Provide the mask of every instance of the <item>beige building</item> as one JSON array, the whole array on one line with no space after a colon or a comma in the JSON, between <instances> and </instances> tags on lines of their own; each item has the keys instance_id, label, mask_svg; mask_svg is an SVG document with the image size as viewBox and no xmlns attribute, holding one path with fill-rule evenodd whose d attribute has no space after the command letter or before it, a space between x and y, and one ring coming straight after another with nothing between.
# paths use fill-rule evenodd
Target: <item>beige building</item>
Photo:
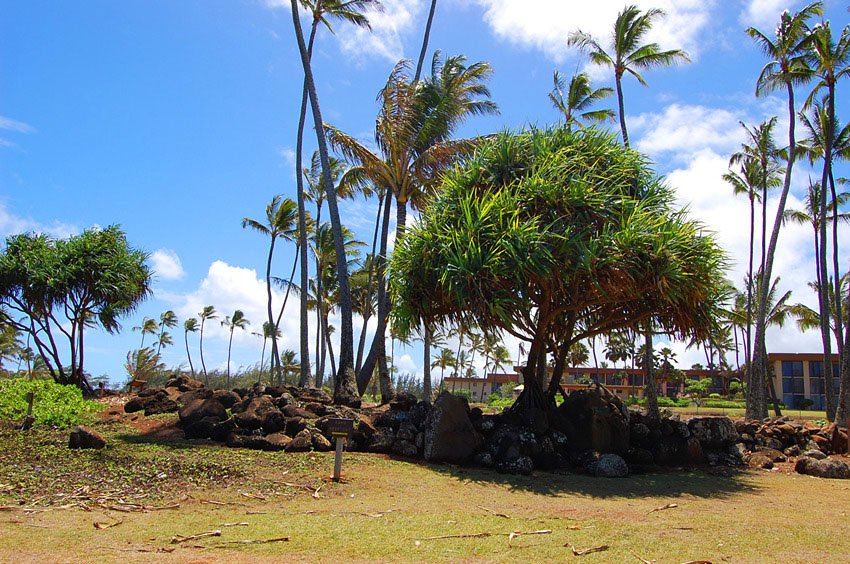
<instances>
[{"instance_id":1,"label":"beige building","mask_svg":"<svg viewBox=\"0 0 850 564\"><path fill-rule=\"evenodd\" d=\"M823 363L823 355L818 353L775 353L768 355L768 361L772 369L773 382L777 396L783 404L789 408L798 409L806 407L816 410L825 410L825 389ZM836 395L839 389L839 357L836 353L832 356L833 384Z\"/></svg>"}]
</instances>

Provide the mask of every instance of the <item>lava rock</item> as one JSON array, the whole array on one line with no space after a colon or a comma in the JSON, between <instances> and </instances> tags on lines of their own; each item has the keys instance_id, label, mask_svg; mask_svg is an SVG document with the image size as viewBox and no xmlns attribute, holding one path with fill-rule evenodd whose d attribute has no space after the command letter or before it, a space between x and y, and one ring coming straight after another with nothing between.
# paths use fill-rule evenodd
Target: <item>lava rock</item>
<instances>
[{"instance_id":1,"label":"lava rock","mask_svg":"<svg viewBox=\"0 0 850 564\"><path fill-rule=\"evenodd\" d=\"M434 404L433 410L429 414L424 426L425 439L424 444L424 456L426 460L460 463L467 461L473 457L483 447L483 440L473 426L468 415L469 409L467 401L444 390L438 397Z\"/></svg>"},{"instance_id":2,"label":"lava rock","mask_svg":"<svg viewBox=\"0 0 850 564\"><path fill-rule=\"evenodd\" d=\"M799 473L823 478L838 479L850 479L850 464L841 460L831 458L827 458L820 460L814 458L803 456L798 459L795 465L795 471Z\"/></svg>"},{"instance_id":3,"label":"lava rock","mask_svg":"<svg viewBox=\"0 0 850 564\"><path fill-rule=\"evenodd\" d=\"M69 438L68 448L73 449L103 449L106 445L106 441L100 433L84 426L76 426L71 432Z\"/></svg>"}]
</instances>

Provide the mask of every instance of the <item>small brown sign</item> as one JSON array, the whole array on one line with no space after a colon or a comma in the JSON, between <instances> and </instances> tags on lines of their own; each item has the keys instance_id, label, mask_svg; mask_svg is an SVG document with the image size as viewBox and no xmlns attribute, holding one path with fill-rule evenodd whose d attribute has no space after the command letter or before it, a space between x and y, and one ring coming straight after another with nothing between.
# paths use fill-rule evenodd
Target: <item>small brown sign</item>
<instances>
[{"instance_id":1,"label":"small brown sign","mask_svg":"<svg viewBox=\"0 0 850 564\"><path fill-rule=\"evenodd\" d=\"M327 420L327 431L334 437L342 437L349 438L353 432L354 428L354 420L349 418L332 418Z\"/></svg>"}]
</instances>

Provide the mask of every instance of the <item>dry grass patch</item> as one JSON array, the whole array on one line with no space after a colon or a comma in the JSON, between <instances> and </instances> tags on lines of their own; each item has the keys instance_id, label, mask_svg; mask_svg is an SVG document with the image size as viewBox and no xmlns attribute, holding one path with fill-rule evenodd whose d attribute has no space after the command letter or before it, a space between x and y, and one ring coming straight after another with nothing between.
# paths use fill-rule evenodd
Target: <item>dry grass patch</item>
<instances>
[{"instance_id":1,"label":"dry grass patch","mask_svg":"<svg viewBox=\"0 0 850 564\"><path fill-rule=\"evenodd\" d=\"M850 551L849 484L780 472L745 472L724 476L698 471L670 471L615 480L572 474L537 473L528 477L502 475L488 470L408 463L375 455L345 454L342 484L330 482L333 454L289 454L236 451L219 447L141 442L125 429L115 429L109 436L111 446L101 453L60 453L46 445L12 455L21 443L7 432L0 433L0 484L9 485L12 477L27 474L25 489L0 490L0 504L17 507L0 513L0 561L113 561L304 562L531 562L576 560L581 563L708 560L715 562L843 562ZM129 480L115 476L112 482L130 483L148 496L138 501L163 506L179 504L175 509L122 512L92 504L89 508L55 509L82 480L78 463L95 477L91 492L109 480L119 462L143 469L158 465L169 460L170 480L152 480L147 469ZM48 482L37 477L32 459L41 450L60 457L53 474L65 467L75 480ZM43 480L55 495L32 504L19 494L45 495L34 484ZM200 481L186 477L203 464L215 464L218 470ZM171 544L174 535L190 536L217 530L222 534ZM609 549L576 557L567 543L580 550L607 545ZM239 542L289 538L264 544L239 544Z\"/></svg>"}]
</instances>

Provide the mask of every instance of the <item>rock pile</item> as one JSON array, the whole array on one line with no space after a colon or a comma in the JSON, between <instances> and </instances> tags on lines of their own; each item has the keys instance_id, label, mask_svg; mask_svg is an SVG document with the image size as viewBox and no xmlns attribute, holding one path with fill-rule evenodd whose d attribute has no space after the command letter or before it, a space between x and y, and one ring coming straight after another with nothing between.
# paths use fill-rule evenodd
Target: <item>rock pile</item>
<instances>
[{"instance_id":1,"label":"rock pile","mask_svg":"<svg viewBox=\"0 0 850 564\"><path fill-rule=\"evenodd\" d=\"M765 468L797 456L797 471L827 477L850 477L850 464L825 457L829 454L847 452L847 433L833 424L821 427L780 417L759 422L733 421L725 417L701 417L682 422L677 415L656 420L629 409L606 388L597 385L573 392L557 410L528 409L519 413L483 414L479 408L470 408L466 399L443 392L432 405L403 392L389 405L358 410L334 405L331 397L322 390L256 385L250 389L209 390L200 382L181 375L168 381L164 387L146 389L125 404L126 412L144 411L146 415L176 411L187 439L208 439L234 447L290 452L334 449L327 420L339 417L354 419L354 431L347 449L462 464L471 463L511 473L528 474L535 469L580 468L594 476L618 477L651 465L744 465Z\"/></svg>"}]
</instances>

